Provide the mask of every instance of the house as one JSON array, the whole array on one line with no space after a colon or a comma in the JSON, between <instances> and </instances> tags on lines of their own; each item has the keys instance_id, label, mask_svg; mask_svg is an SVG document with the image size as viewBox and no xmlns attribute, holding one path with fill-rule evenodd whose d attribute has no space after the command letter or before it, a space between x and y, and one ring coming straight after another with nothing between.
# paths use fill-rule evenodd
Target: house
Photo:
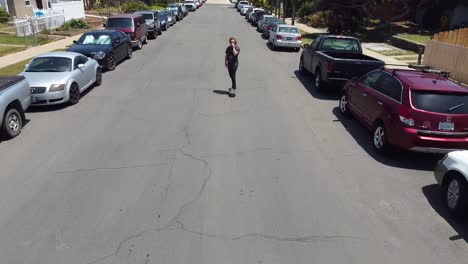
<instances>
[{"instance_id":1,"label":"house","mask_svg":"<svg viewBox=\"0 0 468 264\"><path fill-rule=\"evenodd\" d=\"M0 0L0 2L5 1L9 11L10 16L18 18L25 18L29 17L45 15L50 14L63 14L65 17L65 21L75 18L85 18L84 5L83 0L4 0Z\"/></svg>"}]
</instances>

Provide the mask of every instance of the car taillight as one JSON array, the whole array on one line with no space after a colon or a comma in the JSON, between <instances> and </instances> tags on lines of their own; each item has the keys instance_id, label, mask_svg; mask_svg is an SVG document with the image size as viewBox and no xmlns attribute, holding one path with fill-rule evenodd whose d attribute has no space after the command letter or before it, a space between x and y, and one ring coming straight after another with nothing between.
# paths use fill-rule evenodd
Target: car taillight
<instances>
[{"instance_id":1,"label":"car taillight","mask_svg":"<svg viewBox=\"0 0 468 264\"><path fill-rule=\"evenodd\" d=\"M298 36L296 39L298 40L302 40L302 36Z\"/></svg>"},{"instance_id":2,"label":"car taillight","mask_svg":"<svg viewBox=\"0 0 468 264\"><path fill-rule=\"evenodd\" d=\"M334 70L334 63L328 63L327 67L327 71L328 73L332 73Z\"/></svg>"},{"instance_id":3,"label":"car taillight","mask_svg":"<svg viewBox=\"0 0 468 264\"><path fill-rule=\"evenodd\" d=\"M269 25L267 28L267 30L271 30L272 29L272 25Z\"/></svg>"},{"instance_id":4,"label":"car taillight","mask_svg":"<svg viewBox=\"0 0 468 264\"><path fill-rule=\"evenodd\" d=\"M283 36L279 35L277 35L276 38L280 40L283 39Z\"/></svg>"},{"instance_id":5,"label":"car taillight","mask_svg":"<svg viewBox=\"0 0 468 264\"><path fill-rule=\"evenodd\" d=\"M401 122L409 126L414 126L415 124L414 119L412 115L411 111L408 107L401 105L399 108L399 118Z\"/></svg>"}]
</instances>

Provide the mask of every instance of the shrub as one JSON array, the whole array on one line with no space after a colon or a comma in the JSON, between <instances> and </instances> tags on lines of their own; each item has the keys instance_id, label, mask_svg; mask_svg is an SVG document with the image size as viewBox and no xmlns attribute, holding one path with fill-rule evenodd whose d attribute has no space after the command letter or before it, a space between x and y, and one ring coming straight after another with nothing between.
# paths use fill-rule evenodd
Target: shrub
<instances>
[{"instance_id":1,"label":"shrub","mask_svg":"<svg viewBox=\"0 0 468 264\"><path fill-rule=\"evenodd\" d=\"M149 6L142 2L138 0L133 0L125 3L124 4L122 9L124 13L132 13L141 10L145 10L149 9Z\"/></svg>"},{"instance_id":2,"label":"shrub","mask_svg":"<svg viewBox=\"0 0 468 264\"><path fill-rule=\"evenodd\" d=\"M6 10L0 7L0 23L6 23L8 22L10 17L8 13L7 11L6 13Z\"/></svg>"},{"instance_id":3,"label":"shrub","mask_svg":"<svg viewBox=\"0 0 468 264\"><path fill-rule=\"evenodd\" d=\"M306 17L313 14L315 12L317 5L315 1L311 1L313 2L307 2L302 5L299 9L298 12L298 16L301 17Z\"/></svg>"},{"instance_id":4,"label":"shrub","mask_svg":"<svg viewBox=\"0 0 468 264\"><path fill-rule=\"evenodd\" d=\"M68 30L73 29L88 29L89 27L88 23L85 20L81 19L71 19L71 20L66 22L60 27L57 29L60 31Z\"/></svg>"},{"instance_id":5,"label":"shrub","mask_svg":"<svg viewBox=\"0 0 468 264\"><path fill-rule=\"evenodd\" d=\"M310 26L320 28L324 28L328 27L330 23L329 22L333 15L331 11L320 11L306 17L306 19L310 25Z\"/></svg>"}]
</instances>

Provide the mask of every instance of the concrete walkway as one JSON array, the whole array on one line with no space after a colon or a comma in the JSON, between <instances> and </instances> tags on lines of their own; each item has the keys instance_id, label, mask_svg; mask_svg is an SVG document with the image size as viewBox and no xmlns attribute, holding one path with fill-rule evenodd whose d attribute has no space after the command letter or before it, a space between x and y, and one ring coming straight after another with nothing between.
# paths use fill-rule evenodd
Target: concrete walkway
<instances>
[{"instance_id":1,"label":"concrete walkway","mask_svg":"<svg viewBox=\"0 0 468 264\"><path fill-rule=\"evenodd\" d=\"M73 40L77 40L81 35L74 36L68 37L67 38L39 46L32 47L25 50L4 56L0 58L0 69L7 66L11 65L33 57L43 53L49 52L57 49L61 49L65 48L69 45L73 44Z\"/></svg>"},{"instance_id":2,"label":"concrete walkway","mask_svg":"<svg viewBox=\"0 0 468 264\"><path fill-rule=\"evenodd\" d=\"M387 64L404 65L409 65L406 63L402 62L398 60L381 54L363 47L363 53L367 55L378 59L383 61ZM295 21L295 26L299 28L301 30L310 33L314 34L321 33L327 33L327 29L320 29L314 28L304 24ZM291 24L292 22L291 18L286 18L286 23ZM396 66L391 66L394 67Z\"/></svg>"}]
</instances>

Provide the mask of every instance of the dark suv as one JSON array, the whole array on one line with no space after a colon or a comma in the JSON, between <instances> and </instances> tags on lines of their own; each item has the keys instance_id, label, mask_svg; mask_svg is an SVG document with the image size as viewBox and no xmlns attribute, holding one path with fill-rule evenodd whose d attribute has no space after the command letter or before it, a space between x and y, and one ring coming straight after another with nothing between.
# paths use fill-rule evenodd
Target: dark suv
<instances>
[{"instance_id":1,"label":"dark suv","mask_svg":"<svg viewBox=\"0 0 468 264\"><path fill-rule=\"evenodd\" d=\"M415 151L443 153L459 149L468 149L468 89L462 87L448 78L448 73L430 70L411 70L384 69L372 71L360 78L354 78L346 83L339 105L341 113L346 114L351 113L366 126L373 131L372 142L374 147L379 151L387 150L391 146L401 149Z\"/></svg>"},{"instance_id":2,"label":"dark suv","mask_svg":"<svg viewBox=\"0 0 468 264\"><path fill-rule=\"evenodd\" d=\"M146 11L139 11L135 13L138 14L142 14L144 18L147 25L147 33L149 38L152 39L156 39L158 35L162 35L161 22L158 15L158 11L150 10Z\"/></svg>"},{"instance_id":3,"label":"dark suv","mask_svg":"<svg viewBox=\"0 0 468 264\"><path fill-rule=\"evenodd\" d=\"M106 24L104 25L106 29L112 29L119 30L129 35L131 39L132 47L137 47L135 48L141 49L143 45L147 43L147 27L146 22L142 14L123 14L121 15L113 16L108 18Z\"/></svg>"}]
</instances>

